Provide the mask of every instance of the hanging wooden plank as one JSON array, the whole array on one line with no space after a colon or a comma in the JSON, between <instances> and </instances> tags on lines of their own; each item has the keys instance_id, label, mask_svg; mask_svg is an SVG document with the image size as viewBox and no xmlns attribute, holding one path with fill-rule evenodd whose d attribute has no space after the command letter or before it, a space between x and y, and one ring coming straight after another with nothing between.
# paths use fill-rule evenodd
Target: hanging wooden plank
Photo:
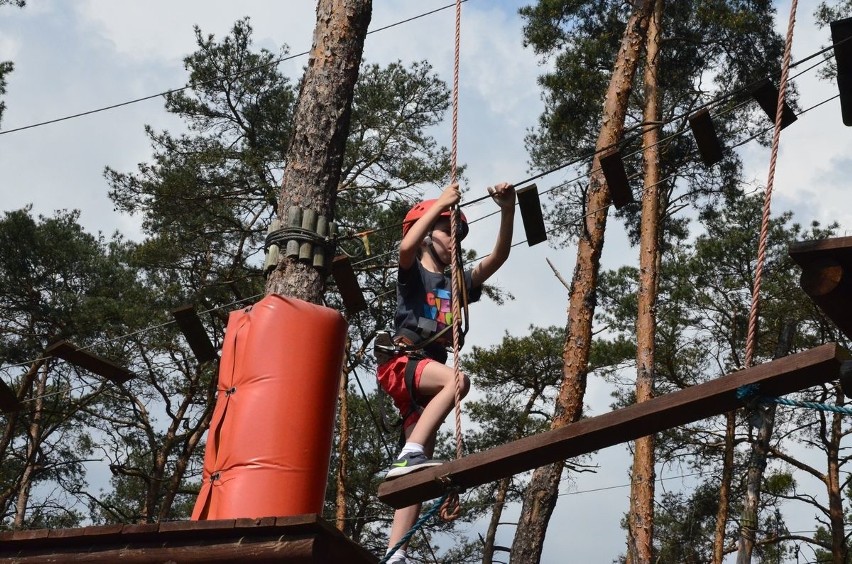
<instances>
[{"instance_id":1,"label":"hanging wooden plank","mask_svg":"<svg viewBox=\"0 0 852 564\"><path fill-rule=\"evenodd\" d=\"M798 242L790 245L788 252L792 259L802 267L800 282L801 287L814 302L837 326L848 338L852 339L852 236Z\"/></svg>"},{"instance_id":2,"label":"hanging wooden plank","mask_svg":"<svg viewBox=\"0 0 852 564\"><path fill-rule=\"evenodd\" d=\"M89 371L118 384L123 383L135 376L130 371L112 362L86 350L82 350L66 340L61 340L49 346L45 351L45 355L60 358L74 365Z\"/></svg>"},{"instance_id":3,"label":"hanging wooden plank","mask_svg":"<svg viewBox=\"0 0 852 564\"><path fill-rule=\"evenodd\" d=\"M715 130L714 124L708 108L702 108L689 117L688 121L697 145L701 158L705 165L710 166L723 159L723 148Z\"/></svg>"},{"instance_id":4,"label":"hanging wooden plank","mask_svg":"<svg viewBox=\"0 0 852 564\"><path fill-rule=\"evenodd\" d=\"M768 78L765 78L751 89L751 94L769 118L773 124L775 123L779 91ZM782 129L786 127L797 120L797 117L790 106L785 101L782 113L782 121L781 125Z\"/></svg>"},{"instance_id":5,"label":"hanging wooden plank","mask_svg":"<svg viewBox=\"0 0 852 564\"><path fill-rule=\"evenodd\" d=\"M852 17L830 22L832 41L834 48L834 53L837 70L837 82L841 107L842 120L845 126L852 126Z\"/></svg>"},{"instance_id":6,"label":"hanging wooden plank","mask_svg":"<svg viewBox=\"0 0 852 564\"><path fill-rule=\"evenodd\" d=\"M843 362L852 358L845 349L833 342L810 350L729 374L708 382L571 424L565 427L534 435L382 483L379 488L379 497L383 502L398 508L441 496L449 485L465 489L563 460L727 412L743 405L736 395L738 387L753 384L759 385L759 393L770 396L779 396L837 379Z\"/></svg>"},{"instance_id":7,"label":"hanging wooden plank","mask_svg":"<svg viewBox=\"0 0 852 564\"><path fill-rule=\"evenodd\" d=\"M630 188L623 160L620 151L614 148L603 153L600 158L600 165L608 186L613 204L619 209L626 205L634 202L633 194Z\"/></svg>"},{"instance_id":8,"label":"hanging wooden plank","mask_svg":"<svg viewBox=\"0 0 852 564\"><path fill-rule=\"evenodd\" d=\"M210 339L193 305L186 305L175 309L171 312L192 351L199 363L203 363L217 359L218 357L216 349Z\"/></svg>"},{"instance_id":9,"label":"hanging wooden plank","mask_svg":"<svg viewBox=\"0 0 852 564\"><path fill-rule=\"evenodd\" d=\"M547 234L543 218L539 195L536 184L519 189L516 192L528 246L533 246L547 239Z\"/></svg>"},{"instance_id":10,"label":"hanging wooden plank","mask_svg":"<svg viewBox=\"0 0 852 564\"><path fill-rule=\"evenodd\" d=\"M0 410L4 413L9 413L20 410L22 406L13 390L2 380L0 380Z\"/></svg>"},{"instance_id":11,"label":"hanging wooden plank","mask_svg":"<svg viewBox=\"0 0 852 564\"><path fill-rule=\"evenodd\" d=\"M348 256L344 255L339 255L332 260L332 275L335 281L347 311L351 316L366 309L367 305Z\"/></svg>"}]
</instances>

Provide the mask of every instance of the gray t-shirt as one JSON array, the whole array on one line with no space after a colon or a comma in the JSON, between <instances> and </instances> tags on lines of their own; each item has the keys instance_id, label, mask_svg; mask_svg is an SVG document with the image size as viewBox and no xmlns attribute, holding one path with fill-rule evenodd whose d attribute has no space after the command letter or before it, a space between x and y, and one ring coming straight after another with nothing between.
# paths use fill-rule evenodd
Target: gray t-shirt
<instances>
[{"instance_id":1,"label":"gray t-shirt","mask_svg":"<svg viewBox=\"0 0 852 564\"><path fill-rule=\"evenodd\" d=\"M410 338L417 337L421 340L425 340L452 323L451 282L449 277L441 273L434 273L426 270L418 258L409 269L399 269L397 287L397 311L395 317L396 334L403 334ZM424 348L424 354L440 362L446 362L447 356L446 347L452 343L452 333L449 331L441 338ZM464 270L464 277L469 303L478 301L481 296L481 286L472 289L471 270Z\"/></svg>"}]
</instances>

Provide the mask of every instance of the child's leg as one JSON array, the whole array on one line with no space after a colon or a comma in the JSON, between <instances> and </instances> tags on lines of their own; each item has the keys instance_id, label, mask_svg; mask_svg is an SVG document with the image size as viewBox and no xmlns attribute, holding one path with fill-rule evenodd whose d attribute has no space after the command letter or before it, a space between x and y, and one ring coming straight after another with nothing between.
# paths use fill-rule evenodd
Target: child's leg
<instances>
[{"instance_id":1,"label":"child's leg","mask_svg":"<svg viewBox=\"0 0 852 564\"><path fill-rule=\"evenodd\" d=\"M398 509L395 511L388 544L388 549L394 547L405 534L411 529L418 518L421 510L421 503ZM431 457L434 447L434 436L428 444L420 443L424 446L424 450L427 455ZM406 441L410 441L410 437L419 422L407 427L404 431ZM402 546L399 550L403 550L407 549L407 544Z\"/></svg>"},{"instance_id":2,"label":"child's leg","mask_svg":"<svg viewBox=\"0 0 852 564\"><path fill-rule=\"evenodd\" d=\"M437 432L446 417L454 407L456 386L453 368L437 362L429 362L424 367L419 380L418 393L425 396L432 396L416 423L405 429L406 442L423 445L425 454L430 458L433 454ZM393 547L413 526L420 514L421 505L417 504L396 510L389 538L389 548ZM463 375L461 397L465 396L469 389L469 380Z\"/></svg>"},{"instance_id":3,"label":"child's leg","mask_svg":"<svg viewBox=\"0 0 852 564\"><path fill-rule=\"evenodd\" d=\"M417 391L421 396L432 396L422 412L407 440L416 443L434 446L434 441L438 430L455 404L456 383L453 368L438 362L428 362L423 369L419 381ZM469 389L469 382L467 377L462 374L462 383L461 396L465 397ZM427 453L431 456L431 452Z\"/></svg>"}]
</instances>

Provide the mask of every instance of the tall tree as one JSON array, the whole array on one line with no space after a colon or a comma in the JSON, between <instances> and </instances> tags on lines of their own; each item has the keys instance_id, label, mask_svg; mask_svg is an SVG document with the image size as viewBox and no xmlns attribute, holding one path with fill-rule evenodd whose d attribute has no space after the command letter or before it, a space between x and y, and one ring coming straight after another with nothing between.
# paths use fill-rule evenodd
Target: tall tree
<instances>
[{"instance_id":1,"label":"tall tree","mask_svg":"<svg viewBox=\"0 0 852 564\"><path fill-rule=\"evenodd\" d=\"M135 274L127 264L129 246L118 237L110 241L86 233L77 222L78 212L60 212L51 217L33 218L28 208L5 213L0 222L0 282L4 289L0 303L3 330L0 334L0 357L13 364L3 370L3 379L12 389L23 407L19 411L0 415L2 434L0 444L0 509L4 527L25 528L75 525L84 517L76 493L85 486L85 464L92 461L93 443L85 410L114 385L78 371L63 361L44 359L44 349L58 339L72 339L77 344L88 347L123 334L129 326L124 300L135 296ZM120 345L108 342L95 348L99 354L120 354Z\"/></svg>"},{"instance_id":2,"label":"tall tree","mask_svg":"<svg viewBox=\"0 0 852 564\"><path fill-rule=\"evenodd\" d=\"M521 12L528 20L525 30L526 41L539 53L554 58L554 71L539 79L545 91L545 109L538 128L527 138L534 164L548 169L579 158L584 163L589 162L581 157L619 141L623 154L636 147L637 138L614 136L608 144L599 144L601 130L624 127L624 118L633 126L642 123L643 96L635 88L619 124L605 106L601 115L596 103L618 77L619 67L610 70L621 44L615 32L630 15L622 2L544 1ZM663 33L658 88L661 95L661 122L677 131L685 128L687 115L718 93L735 92L766 73L777 64L781 53L781 40L772 30L773 5L767 1L753 3L696 1L669 3L663 15ZM550 214L552 223L568 227L562 232L565 239L577 238L578 254L574 280L582 280L586 292L576 292L577 284L573 283L569 319L569 337L566 343L566 376L563 390L579 417L587 372L580 349L589 346L595 300L594 285L599 254L603 242L602 231L595 245L589 245L591 225L605 226L607 199L594 200L595 184L591 181L588 186L569 183L556 190ZM670 135L661 145L661 156L663 241L686 236L687 219L676 214L690 204L697 204L710 195L735 189L740 168L739 159L730 151L719 165L710 170L692 157L691 141L680 135ZM742 140L760 128L759 115L751 108L736 110L733 105L720 108L717 125L723 138ZM626 220L632 241L640 239L635 207L627 206L616 214ZM558 421L567 401L563 396L556 409ZM707 75L714 77L716 92L705 86ZM591 163L592 181L599 167L596 158ZM559 476L551 469L551 487L559 482ZM628 173L637 170L635 162L627 160ZM651 11L653 3L645 2L641 11ZM526 510L547 516L530 505ZM532 500L536 494L531 489L526 499Z\"/></svg>"},{"instance_id":3,"label":"tall tree","mask_svg":"<svg viewBox=\"0 0 852 564\"><path fill-rule=\"evenodd\" d=\"M644 185L641 214L637 330L637 346L636 403L645 402L653 397L656 318L655 308L657 298L660 256L660 131L660 95L658 89L659 78L662 16L664 4L663 0L655 0L653 14L649 22L646 43L646 60L643 77L644 95L643 126L645 130L642 137L644 173ZM653 435L636 439L631 476L630 509L628 519L627 563L651 564L653 557L654 498L655 472L654 439Z\"/></svg>"},{"instance_id":4,"label":"tall tree","mask_svg":"<svg viewBox=\"0 0 852 564\"><path fill-rule=\"evenodd\" d=\"M287 152L282 188L278 203L278 219L287 226L287 211L291 206L314 211L316 215L333 219L339 181L349 129L353 96L368 26L371 18L372 0L319 0L317 7L317 17L313 45L294 114L293 132ZM266 292L294 297L319 304L324 291L324 277L310 265L283 256L267 281Z\"/></svg>"},{"instance_id":5,"label":"tall tree","mask_svg":"<svg viewBox=\"0 0 852 564\"><path fill-rule=\"evenodd\" d=\"M583 229L578 244L576 264L569 293L568 322L563 357L563 379L557 399L551 428L560 428L579 419L581 415L587 376L596 287L607 217L607 208L612 200L600 167L599 152L595 154L584 207L589 211L583 222ZM598 152L616 144L623 134L627 105L653 5L649 2L637 2L626 25L605 98L602 124L595 147ZM535 470L524 497L521 515L512 546L512 559L517 562L539 562L548 523L556 503L563 464L557 463Z\"/></svg>"},{"instance_id":6,"label":"tall tree","mask_svg":"<svg viewBox=\"0 0 852 564\"><path fill-rule=\"evenodd\" d=\"M147 129L154 151L154 162L142 164L135 174L106 169L112 197L120 209L142 215L146 237L133 256L144 280L158 291L157 314L186 303L196 303L211 313L201 316L216 345L220 343L228 311L235 301L253 299L263 288L258 255L262 248L262 235L275 210L280 171L286 164L283 150L290 137L295 94L289 80L278 72L273 52L252 49L252 30L248 20L239 20L228 35L218 39L195 30L197 51L185 59L191 89L168 97L166 109L186 122L189 132L179 136ZM341 168L336 218L344 230L363 231L365 227L398 223L406 208L405 199L416 197L414 186L442 182L447 173L448 154L425 131L440 120L448 104L448 89L425 62L405 67L398 62L382 67L364 63L355 89L350 132ZM143 453L168 452L167 469L177 468L176 457L186 451L176 446L163 450L162 435L137 432L120 435L113 431L109 449L114 472L113 485L117 498L102 496L111 505L97 510L101 520L136 520L143 515L179 517L187 504L181 502L172 510L158 498L153 514L142 510L134 501L144 499L152 481L138 476L141 468L152 468L153 460L119 454L145 446ZM174 364L158 363L146 387L127 386L128 398L111 406L129 406L160 393L154 384L171 391L174 410L187 399L193 416L180 429L199 423L197 407L212 404L208 397L215 394L215 379L210 379L210 367L198 367L172 327L145 336L147 351L174 358ZM369 313L349 318L352 349L346 369L350 371L371 359L365 352L377 327L387 326L392 296L392 264L385 259L395 243L396 233L380 231L369 236L366 246L344 240L368 297ZM172 479L162 494L177 486L180 500L187 498L193 487ZM375 484L354 481L358 496L375 491ZM198 470L194 453L184 478L193 481ZM331 293L325 297L329 306L342 309L339 296ZM120 497L132 501L130 506L117 503ZM194 436L181 430L179 440ZM120 417L121 421L132 420L131 412ZM186 214L186 202L191 204L194 213Z\"/></svg>"},{"instance_id":7,"label":"tall tree","mask_svg":"<svg viewBox=\"0 0 852 564\"><path fill-rule=\"evenodd\" d=\"M684 388L735 370L739 366L744 346L746 317L755 259L751 251L756 245L762 205L760 195L740 195L722 200L699 215L702 233L693 242L672 247L662 257L655 363L657 388L662 394ZM829 236L837 226L821 227L815 224L806 229L791 222L791 213L783 213L772 219L762 302L763 306L758 353L762 357L771 357L787 320L795 319L801 328L793 345L795 350L809 348L834 337L819 312L797 285L798 271L786 252L791 241ZM706 476L701 486L717 493L726 488L724 468L731 475L744 474L749 466L744 451L736 448L747 440L748 417L715 418L657 435L656 451L659 463L685 465ZM635 340L637 288L635 268L624 267L615 271L604 271L601 277L599 318L620 340ZM769 498L754 510L759 531L767 531L765 524L773 519L772 508L780 497L791 495L791 484L778 477L778 467L767 475L760 473L762 488ZM696 551L711 556L718 545L722 556L731 551L737 532L727 517L721 533L714 539L708 535ZM731 500L720 498L711 505L714 512L721 503L730 503L732 510L741 510L745 480L733 482ZM672 550L672 525L653 538L658 557ZM614 378L621 391L618 406L632 402L633 387ZM781 417L785 430L771 444L776 444L800 425ZM766 536L756 542L762 550L785 539ZM711 508L702 504L703 511Z\"/></svg>"}]
</instances>

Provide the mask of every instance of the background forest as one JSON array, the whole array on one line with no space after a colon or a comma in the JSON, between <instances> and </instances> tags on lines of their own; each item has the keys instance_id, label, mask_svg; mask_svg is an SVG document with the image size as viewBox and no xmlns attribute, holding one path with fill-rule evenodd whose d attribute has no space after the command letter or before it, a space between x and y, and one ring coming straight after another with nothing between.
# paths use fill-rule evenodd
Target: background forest
<instances>
[{"instance_id":1,"label":"background forest","mask_svg":"<svg viewBox=\"0 0 852 564\"><path fill-rule=\"evenodd\" d=\"M198 363L168 313L193 303L218 348L229 311L262 297L265 282L263 241L276 205L304 58L297 51L309 48L313 11L300 6L281 27L301 31L271 35L253 3L226 23L181 27L181 50L168 83L154 86L142 72L126 78L132 95L97 77L89 79L105 96L83 98L79 107L33 95L37 113L24 113L15 78L38 65L10 22L0 32L0 171L3 215L0 219L0 377L25 408L0 415L0 529L22 529L187 519L198 491L206 428L216 396L216 363ZM477 451L550 428L562 379L568 293L545 259L568 281L587 205L591 159L602 124L601 104L631 8L630 3L551 0L533 2L465 3L462 117L461 159L468 200L478 198L489 184L554 170L537 181L546 209L551 244L528 249L519 223L511 259L472 316L471 338L461 361L476 390L464 404L467 450ZM660 168L657 307L653 391L656 396L717 377L742 366L771 123L741 89L766 75L777 81L788 3L669 1L663 11L659 80ZM344 232L398 224L411 202L434 194L449 178L450 10L367 37L338 193L336 216ZM786 245L795 240L842 235L851 220L839 195L852 171L837 101L818 106L835 93L830 52L794 69L791 102L801 115L781 139L802 144L782 154L763 286L758 361L802 350L843 337L802 294ZM393 412L375 388L370 347L376 331L393 323L396 229L344 241L370 307L349 319L350 335L325 515L354 540L380 553L392 512L375 498L377 478L395 451L396 434L381 430L382 411ZM757 518L755 562L850 562L848 416L779 408ZM653 549L659 562L710 562L718 540L727 561L734 561L755 414L744 410L734 418L714 418L656 436ZM609 214L584 391L577 399L583 416L599 414L635 401L640 206L633 205ZM594 536L596 518L608 520L605 540L576 549L577 561L631 561L628 542L629 489L620 487L615 498L587 490L630 484L631 444L558 464L541 562L560 562L570 540ZM514 537L531 472L465 493L460 521L431 524L412 548L420 562L507 562L509 546L535 542ZM67 339L129 368L137 377L119 386L42 354L57 339ZM35 25L72 18L83 33L104 4L87 3L82 15L52 4L1 0L0 20ZM852 2L801 5L799 60L830 44L827 21L852 14ZM685 128L687 115L711 101L720 138L730 151L713 167L703 165ZM120 127L144 136L132 158L108 158L59 132L74 122L95 138ZM623 153L639 151L645 102L640 64L624 118ZM494 206L486 201L465 210L473 220L470 259L491 248ZM167 90L140 105L31 129L18 127ZM722 531L717 528L727 433L732 440L730 505ZM62 182L65 167L95 158L97 180ZM801 399L837 405L847 401L836 386L799 393ZM642 160L638 154L625 159L637 201L642 187ZM372 30L404 19L403 14L375 4ZM821 132L834 144L833 162L814 158ZM118 55L127 39L102 35L97 48ZM405 41L413 28L431 27L428 41ZM505 68L502 76L481 61L489 56ZM143 69L144 54L135 53L127 68ZM343 309L330 283L326 303ZM425 4L410 15L445 6ZM63 150L46 143L57 136Z\"/></svg>"}]
</instances>

